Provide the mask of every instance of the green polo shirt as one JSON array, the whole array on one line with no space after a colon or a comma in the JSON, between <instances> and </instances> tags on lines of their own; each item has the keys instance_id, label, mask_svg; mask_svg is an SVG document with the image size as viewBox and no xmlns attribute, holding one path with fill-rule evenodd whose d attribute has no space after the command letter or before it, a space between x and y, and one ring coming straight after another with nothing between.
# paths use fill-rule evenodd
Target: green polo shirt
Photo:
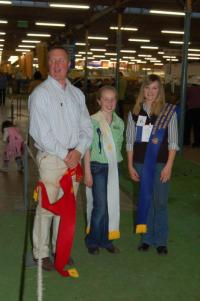
<instances>
[{"instance_id":1,"label":"green polo shirt","mask_svg":"<svg viewBox=\"0 0 200 301\"><path fill-rule=\"evenodd\" d=\"M96 161L100 163L108 163L108 161L104 151L102 138L102 134L100 130L100 126L98 121L92 119L93 129L93 139L92 144L90 149L91 155L91 161ZM110 125L111 130L116 149L117 157L117 162L119 162L123 160L121 153L122 143L123 141L124 123L117 115L116 113L113 113L113 117L112 122Z\"/></svg>"}]
</instances>

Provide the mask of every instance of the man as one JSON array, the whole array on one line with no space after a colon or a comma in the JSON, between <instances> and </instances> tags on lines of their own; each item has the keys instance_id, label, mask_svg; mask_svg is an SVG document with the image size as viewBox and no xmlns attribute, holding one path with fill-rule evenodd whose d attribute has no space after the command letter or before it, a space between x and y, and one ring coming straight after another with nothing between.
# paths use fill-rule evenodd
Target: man
<instances>
[{"instance_id":1,"label":"man","mask_svg":"<svg viewBox=\"0 0 200 301\"><path fill-rule=\"evenodd\" d=\"M48 60L49 74L48 78L33 91L29 98L30 122L30 134L35 141L35 145L38 151L37 156L37 160L39 168L40 180L44 183L50 203L53 204L64 194L59 185L60 180L68 168L75 168L84 154L86 149L90 146L92 139L92 127L88 111L85 104L85 99L83 93L77 88L73 86L67 78L67 72L69 68L69 54L63 47L54 47L48 51ZM54 268L49 256L49 241L51 224L53 221L52 248L52 253L55 254L59 222L60 218L49 211L38 206L36 212L33 229L33 255L36 261L39 257L39 252L42 259L42 268L49 271ZM75 195L77 191L77 185L73 178L73 183Z\"/></svg>"}]
</instances>

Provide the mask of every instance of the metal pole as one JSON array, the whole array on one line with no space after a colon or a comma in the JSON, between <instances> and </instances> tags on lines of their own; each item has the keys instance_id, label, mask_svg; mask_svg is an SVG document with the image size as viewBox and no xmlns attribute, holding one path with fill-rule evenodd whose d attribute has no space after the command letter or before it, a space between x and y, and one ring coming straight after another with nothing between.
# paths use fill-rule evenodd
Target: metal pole
<instances>
[{"instance_id":1,"label":"metal pole","mask_svg":"<svg viewBox=\"0 0 200 301\"><path fill-rule=\"evenodd\" d=\"M28 199L28 155L27 142L25 143L24 156L24 208L25 210L28 209L29 204Z\"/></svg>"},{"instance_id":2,"label":"metal pole","mask_svg":"<svg viewBox=\"0 0 200 301\"><path fill-rule=\"evenodd\" d=\"M184 30L184 35L183 56L183 60L181 74L181 82L180 101L181 99L180 106L180 112L179 133L179 138L180 154L183 154L184 130L185 118L186 94L187 80L188 54L188 53L190 34L190 30L191 10L191 1L193 0L187 0L186 3L185 11Z\"/></svg>"},{"instance_id":3,"label":"metal pole","mask_svg":"<svg viewBox=\"0 0 200 301\"><path fill-rule=\"evenodd\" d=\"M14 101L12 97L11 102L11 122L14 123Z\"/></svg>"},{"instance_id":4,"label":"metal pole","mask_svg":"<svg viewBox=\"0 0 200 301\"><path fill-rule=\"evenodd\" d=\"M116 46L116 50L117 56L116 61L115 78L115 86L117 91L119 92L119 75L120 63L120 59L121 43L121 34L122 18L122 13L120 13L122 12L118 13L118 26L117 33Z\"/></svg>"},{"instance_id":5,"label":"metal pole","mask_svg":"<svg viewBox=\"0 0 200 301\"><path fill-rule=\"evenodd\" d=\"M86 28L85 39L85 45L86 43L85 50L85 58L84 73L84 91L86 95L87 93L87 88L88 72L88 66L87 68L88 62L88 48L89 50L88 37L89 33L88 28Z\"/></svg>"}]
</instances>

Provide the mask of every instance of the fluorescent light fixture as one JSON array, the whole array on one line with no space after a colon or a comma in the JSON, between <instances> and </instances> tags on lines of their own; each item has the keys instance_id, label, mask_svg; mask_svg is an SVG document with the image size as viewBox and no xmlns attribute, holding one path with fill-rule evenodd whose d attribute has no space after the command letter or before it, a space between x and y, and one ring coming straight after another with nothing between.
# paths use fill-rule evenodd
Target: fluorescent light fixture
<instances>
[{"instance_id":1,"label":"fluorescent light fixture","mask_svg":"<svg viewBox=\"0 0 200 301\"><path fill-rule=\"evenodd\" d=\"M80 46L86 46L86 43L80 42L76 42L75 45Z\"/></svg>"},{"instance_id":2,"label":"fluorescent light fixture","mask_svg":"<svg viewBox=\"0 0 200 301\"><path fill-rule=\"evenodd\" d=\"M6 35L6 33L4 32L0 32L0 35Z\"/></svg>"},{"instance_id":3,"label":"fluorescent light fixture","mask_svg":"<svg viewBox=\"0 0 200 301\"><path fill-rule=\"evenodd\" d=\"M170 34L179 34L183 35L185 33L183 31L179 31L165 30L161 30L161 33Z\"/></svg>"},{"instance_id":4,"label":"fluorescent light fixture","mask_svg":"<svg viewBox=\"0 0 200 301\"><path fill-rule=\"evenodd\" d=\"M139 39L133 38L129 38L128 41L139 42L145 42L149 43L151 41L148 39Z\"/></svg>"},{"instance_id":5,"label":"fluorescent light fixture","mask_svg":"<svg viewBox=\"0 0 200 301\"><path fill-rule=\"evenodd\" d=\"M188 56L192 56L190 57L195 56L193 57L197 56L196 57L200 56L200 53L188 53Z\"/></svg>"},{"instance_id":6,"label":"fluorescent light fixture","mask_svg":"<svg viewBox=\"0 0 200 301\"><path fill-rule=\"evenodd\" d=\"M0 1L0 4L11 5L12 3L12 1Z\"/></svg>"},{"instance_id":7,"label":"fluorescent light fixture","mask_svg":"<svg viewBox=\"0 0 200 301\"><path fill-rule=\"evenodd\" d=\"M179 44L181 45L185 42L181 41L169 41L170 44Z\"/></svg>"},{"instance_id":8,"label":"fluorescent light fixture","mask_svg":"<svg viewBox=\"0 0 200 301\"><path fill-rule=\"evenodd\" d=\"M135 59L135 57L131 56L123 56L123 59Z\"/></svg>"},{"instance_id":9,"label":"fluorescent light fixture","mask_svg":"<svg viewBox=\"0 0 200 301\"><path fill-rule=\"evenodd\" d=\"M4 47L4 45L2 44L0 44L0 47Z\"/></svg>"},{"instance_id":10,"label":"fluorescent light fixture","mask_svg":"<svg viewBox=\"0 0 200 301\"><path fill-rule=\"evenodd\" d=\"M75 54L75 57L82 57L82 55L80 54Z\"/></svg>"},{"instance_id":11,"label":"fluorescent light fixture","mask_svg":"<svg viewBox=\"0 0 200 301\"><path fill-rule=\"evenodd\" d=\"M108 40L108 37L100 36L102 37L98 36L88 36L88 39L101 40Z\"/></svg>"},{"instance_id":12,"label":"fluorescent light fixture","mask_svg":"<svg viewBox=\"0 0 200 301\"><path fill-rule=\"evenodd\" d=\"M159 47L155 46L140 46L140 48L145 49L153 49L151 50L155 49L159 49Z\"/></svg>"},{"instance_id":13,"label":"fluorescent light fixture","mask_svg":"<svg viewBox=\"0 0 200 301\"><path fill-rule=\"evenodd\" d=\"M38 40L22 40L22 43L40 43L42 41Z\"/></svg>"},{"instance_id":14,"label":"fluorescent light fixture","mask_svg":"<svg viewBox=\"0 0 200 301\"><path fill-rule=\"evenodd\" d=\"M134 50L120 50L120 52L125 53L136 53L136 51Z\"/></svg>"},{"instance_id":15,"label":"fluorescent light fixture","mask_svg":"<svg viewBox=\"0 0 200 301\"><path fill-rule=\"evenodd\" d=\"M165 53L162 51L158 51L158 55L159 54L161 55Z\"/></svg>"},{"instance_id":16,"label":"fluorescent light fixture","mask_svg":"<svg viewBox=\"0 0 200 301\"><path fill-rule=\"evenodd\" d=\"M10 62L12 63L10 64L13 64L18 61L19 57L18 59L18 56L10 56L8 60Z\"/></svg>"},{"instance_id":17,"label":"fluorescent light fixture","mask_svg":"<svg viewBox=\"0 0 200 301\"><path fill-rule=\"evenodd\" d=\"M188 57L188 60L200 60L200 57Z\"/></svg>"},{"instance_id":18,"label":"fluorescent light fixture","mask_svg":"<svg viewBox=\"0 0 200 301\"><path fill-rule=\"evenodd\" d=\"M148 62L146 61L140 61L139 64L146 64Z\"/></svg>"},{"instance_id":19,"label":"fluorescent light fixture","mask_svg":"<svg viewBox=\"0 0 200 301\"><path fill-rule=\"evenodd\" d=\"M0 42L4 42L6 40L4 39L0 39Z\"/></svg>"},{"instance_id":20,"label":"fluorescent light fixture","mask_svg":"<svg viewBox=\"0 0 200 301\"><path fill-rule=\"evenodd\" d=\"M45 33L27 33L27 36L31 36L42 37L51 37L51 35L49 34L45 34L47 33L43 34Z\"/></svg>"},{"instance_id":21,"label":"fluorescent light fixture","mask_svg":"<svg viewBox=\"0 0 200 301\"><path fill-rule=\"evenodd\" d=\"M152 55L146 54L138 54L139 57L143 57L147 58L150 57L148 58L152 57Z\"/></svg>"},{"instance_id":22,"label":"fluorescent light fixture","mask_svg":"<svg viewBox=\"0 0 200 301\"><path fill-rule=\"evenodd\" d=\"M163 66L165 64L161 63L154 63L155 66Z\"/></svg>"},{"instance_id":23,"label":"fluorescent light fixture","mask_svg":"<svg viewBox=\"0 0 200 301\"><path fill-rule=\"evenodd\" d=\"M33 64L33 67L38 68L40 66L37 64Z\"/></svg>"},{"instance_id":24,"label":"fluorescent light fixture","mask_svg":"<svg viewBox=\"0 0 200 301\"><path fill-rule=\"evenodd\" d=\"M183 16L186 14L183 12L173 11L169 11L155 10L150 10L150 12L149 10L150 14L157 14L168 15L175 16L173 15L178 16Z\"/></svg>"},{"instance_id":25,"label":"fluorescent light fixture","mask_svg":"<svg viewBox=\"0 0 200 301\"><path fill-rule=\"evenodd\" d=\"M150 68L142 68L142 70L146 71L150 71L152 69Z\"/></svg>"},{"instance_id":26,"label":"fluorescent light fixture","mask_svg":"<svg viewBox=\"0 0 200 301\"><path fill-rule=\"evenodd\" d=\"M48 5L51 7L61 8L76 9L88 9L91 7L88 5L77 5L67 4L59 3L61 4L57 3L53 3L53 2Z\"/></svg>"},{"instance_id":27,"label":"fluorescent light fixture","mask_svg":"<svg viewBox=\"0 0 200 301\"><path fill-rule=\"evenodd\" d=\"M117 56L117 53L111 52L106 52L105 55L112 56Z\"/></svg>"},{"instance_id":28,"label":"fluorescent light fixture","mask_svg":"<svg viewBox=\"0 0 200 301\"><path fill-rule=\"evenodd\" d=\"M102 48L92 48L89 50L94 51L98 51L103 52L108 51L106 49Z\"/></svg>"},{"instance_id":29,"label":"fluorescent light fixture","mask_svg":"<svg viewBox=\"0 0 200 301\"><path fill-rule=\"evenodd\" d=\"M18 48L14 50L17 52L27 52L31 50L29 49L18 49Z\"/></svg>"},{"instance_id":30,"label":"fluorescent light fixture","mask_svg":"<svg viewBox=\"0 0 200 301\"><path fill-rule=\"evenodd\" d=\"M6 20L1 20L0 18L0 24L7 24L9 22Z\"/></svg>"},{"instance_id":31,"label":"fluorescent light fixture","mask_svg":"<svg viewBox=\"0 0 200 301\"><path fill-rule=\"evenodd\" d=\"M35 48L35 45L18 45L18 48Z\"/></svg>"},{"instance_id":32,"label":"fluorescent light fixture","mask_svg":"<svg viewBox=\"0 0 200 301\"><path fill-rule=\"evenodd\" d=\"M33 61L38 61L38 58L33 58Z\"/></svg>"},{"instance_id":33,"label":"fluorescent light fixture","mask_svg":"<svg viewBox=\"0 0 200 301\"><path fill-rule=\"evenodd\" d=\"M178 61L178 59L174 58L172 59L165 59L168 61Z\"/></svg>"},{"instance_id":34,"label":"fluorescent light fixture","mask_svg":"<svg viewBox=\"0 0 200 301\"><path fill-rule=\"evenodd\" d=\"M67 26L63 23L58 23L44 22L35 22L35 25L40 26L47 26L60 27L64 27Z\"/></svg>"},{"instance_id":35,"label":"fluorescent light fixture","mask_svg":"<svg viewBox=\"0 0 200 301\"><path fill-rule=\"evenodd\" d=\"M79 51L78 54L86 54L86 52L84 51ZM88 51L87 54L94 54L92 52Z\"/></svg>"},{"instance_id":36,"label":"fluorescent light fixture","mask_svg":"<svg viewBox=\"0 0 200 301\"><path fill-rule=\"evenodd\" d=\"M193 49L189 48L188 50L192 52L199 52L200 50L200 49Z\"/></svg>"},{"instance_id":37,"label":"fluorescent light fixture","mask_svg":"<svg viewBox=\"0 0 200 301\"><path fill-rule=\"evenodd\" d=\"M128 31L138 31L138 28L132 27L121 27L121 30ZM113 30L118 30L118 27L116 26L110 26L110 29Z\"/></svg>"}]
</instances>

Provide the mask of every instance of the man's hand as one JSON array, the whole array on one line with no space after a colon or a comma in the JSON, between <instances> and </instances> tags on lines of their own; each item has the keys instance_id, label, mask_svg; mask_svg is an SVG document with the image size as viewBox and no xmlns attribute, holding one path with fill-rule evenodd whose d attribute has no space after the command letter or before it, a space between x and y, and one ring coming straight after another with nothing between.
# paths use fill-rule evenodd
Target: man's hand
<instances>
[{"instance_id":1,"label":"man's hand","mask_svg":"<svg viewBox=\"0 0 200 301\"><path fill-rule=\"evenodd\" d=\"M133 181L138 182L140 181L140 178L136 170L133 166L128 166L129 173L130 177Z\"/></svg>"},{"instance_id":2,"label":"man's hand","mask_svg":"<svg viewBox=\"0 0 200 301\"><path fill-rule=\"evenodd\" d=\"M88 187L92 187L93 183L93 178L91 172L90 173L86 173L84 177L84 184Z\"/></svg>"},{"instance_id":3,"label":"man's hand","mask_svg":"<svg viewBox=\"0 0 200 301\"><path fill-rule=\"evenodd\" d=\"M81 158L81 153L77 150L74 149L74 150L69 151L69 152L64 160L64 161L69 168L75 168L78 164Z\"/></svg>"},{"instance_id":4,"label":"man's hand","mask_svg":"<svg viewBox=\"0 0 200 301\"><path fill-rule=\"evenodd\" d=\"M166 164L162 170L161 173L160 180L162 183L166 183L169 179L170 181L172 171L172 167L170 165Z\"/></svg>"}]
</instances>

